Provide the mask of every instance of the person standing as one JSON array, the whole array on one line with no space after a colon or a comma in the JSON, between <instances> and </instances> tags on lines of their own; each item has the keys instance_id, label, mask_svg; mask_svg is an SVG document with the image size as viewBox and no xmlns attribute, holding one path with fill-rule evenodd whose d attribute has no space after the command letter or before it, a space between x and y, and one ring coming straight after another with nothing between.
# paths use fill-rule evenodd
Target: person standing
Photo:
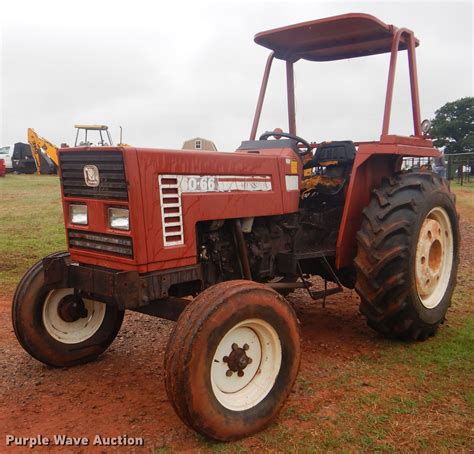
<instances>
[{"instance_id":1,"label":"person standing","mask_svg":"<svg viewBox=\"0 0 474 454\"><path fill-rule=\"evenodd\" d=\"M444 152L441 152L440 156L439 156L435 158L434 159L433 165L435 173L436 173L443 178L446 178L446 168L444 156Z\"/></svg>"}]
</instances>

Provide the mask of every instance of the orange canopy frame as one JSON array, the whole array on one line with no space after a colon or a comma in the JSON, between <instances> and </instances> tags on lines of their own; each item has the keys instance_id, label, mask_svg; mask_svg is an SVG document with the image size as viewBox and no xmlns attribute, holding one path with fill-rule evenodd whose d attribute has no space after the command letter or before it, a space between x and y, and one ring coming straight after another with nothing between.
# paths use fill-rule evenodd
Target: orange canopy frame
<instances>
[{"instance_id":1,"label":"orange canopy frame","mask_svg":"<svg viewBox=\"0 0 474 454\"><path fill-rule=\"evenodd\" d=\"M394 82L398 51L408 50L409 75L410 79L414 133L415 137L422 138L420 123L420 107L416 65L415 48L419 45L419 41L411 30L388 25L371 15L359 13L351 13L287 26L258 33L254 39L256 43L272 50L267 60L250 136L251 141L255 139L273 59L277 58L286 61L288 117L288 129L291 134L296 135L296 117L293 63L301 59L319 62L353 58L386 53L391 53L381 137L387 137L389 130Z\"/></svg>"},{"instance_id":2,"label":"orange canopy frame","mask_svg":"<svg viewBox=\"0 0 474 454\"><path fill-rule=\"evenodd\" d=\"M330 61L386 53L391 51L393 38L397 29L393 26L386 24L369 14L353 13L316 20L274 29L258 33L254 39L256 43L272 50L277 58L293 62L302 59L313 61ZM403 37L399 43L398 51L407 49L407 42ZM416 47L420 42L416 40Z\"/></svg>"}]
</instances>

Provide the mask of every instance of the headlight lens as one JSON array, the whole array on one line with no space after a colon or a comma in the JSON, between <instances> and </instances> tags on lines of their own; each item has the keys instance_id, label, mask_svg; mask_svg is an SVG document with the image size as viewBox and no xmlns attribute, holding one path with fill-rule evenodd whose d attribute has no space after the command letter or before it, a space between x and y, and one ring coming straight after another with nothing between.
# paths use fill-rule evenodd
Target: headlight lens
<instances>
[{"instance_id":1,"label":"headlight lens","mask_svg":"<svg viewBox=\"0 0 474 454\"><path fill-rule=\"evenodd\" d=\"M73 224L83 225L87 225L88 223L88 218L87 205L71 205L73 204L69 205L69 221Z\"/></svg>"},{"instance_id":2,"label":"headlight lens","mask_svg":"<svg viewBox=\"0 0 474 454\"><path fill-rule=\"evenodd\" d=\"M109 208L108 213L109 211L109 226L114 229L126 230L130 230L129 214L129 210L122 208Z\"/></svg>"}]
</instances>

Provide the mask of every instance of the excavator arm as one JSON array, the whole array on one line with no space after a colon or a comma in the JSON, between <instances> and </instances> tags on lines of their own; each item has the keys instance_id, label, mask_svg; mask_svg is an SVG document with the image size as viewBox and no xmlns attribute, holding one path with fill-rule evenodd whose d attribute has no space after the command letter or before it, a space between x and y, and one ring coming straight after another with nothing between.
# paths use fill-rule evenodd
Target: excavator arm
<instances>
[{"instance_id":1,"label":"excavator arm","mask_svg":"<svg viewBox=\"0 0 474 454\"><path fill-rule=\"evenodd\" d=\"M28 141L31 147L32 154L35 160L38 174L42 173L41 172L41 156L43 155L48 157L54 164L57 168L59 164L58 148L46 139L40 136L30 127L28 130Z\"/></svg>"}]
</instances>

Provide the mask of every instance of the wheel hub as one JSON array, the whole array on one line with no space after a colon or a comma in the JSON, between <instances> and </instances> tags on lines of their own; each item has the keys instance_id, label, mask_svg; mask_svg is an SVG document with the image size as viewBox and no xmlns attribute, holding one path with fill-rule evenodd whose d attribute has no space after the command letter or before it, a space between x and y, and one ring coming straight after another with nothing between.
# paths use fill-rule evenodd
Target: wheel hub
<instances>
[{"instance_id":1,"label":"wheel hub","mask_svg":"<svg viewBox=\"0 0 474 454\"><path fill-rule=\"evenodd\" d=\"M73 323L81 318L85 318L88 316L88 312L84 304L83 300L79 297L72 294L67 295L58 303L57 310L59 317L66 322Z\"/></svg>"},{"instance_id":2,"label":"wheel hub","mask_svg":"<svg viewBox=\"0 0 474 454\"><path fill-rule=\"evenodd\" d=\"M278 334L268 322L258 319L248 319L238 323L223 336L218 345L211 364L210 373L212 387L215 397L225 407L232 410L239 411L253 407L269 393L274 384L282 363L282 357L281 346Z\"/></svg>"},{"instance_id":3,"label":"wheel hub","mask_svg":"<svg viewBox=\"0 0 474 454\"><path fill-rule=\"evenodd\" d=\"M55 340L65 344L78 344L87 340L93 336L101 327L106 314L106 304L97 301L79 297L73 288L53 289L49 292L44 301L42 311L42 322L47 333Z\"/></svg>"},{"instance_id":4,"label":"wheel hub","mask_svg":"<svg viewBox=\"0 0 474 454\"><path fill-rule=\"evenodd\" d=\"M421 229L417 249L418 260L417 267L417 286L421 296L427 296L431 294L439 281L442 270L444 249L444 241L442 228L439 222L433 219L426 219Z\"/></svg>"},{"instance_id":5,"label":"wheel hub","mask_svg":"<svg viewBox=\"0 0 474 454\"><path fill-rule=\"evenodd\" d=\"M416 288L421 302L426 308L431 309L435 307L441 302L449 283L453 261L453 233L450 220L448 215L444 209L440 207L435 207L427 215L421 227L416 248L415 266Z\"/></svg>"},{"instance_id":6,"label":"wheel hub","mask_svg":"<svg viewBox=\"0 0 474 454\"><path fill-rule=\"evenodd\" d=\"M244 375L244 370L248 365L252 363L252 358L248 356L245 352L249 350L249 345L245 343L241 349L236 343L233 343L231 349L232 347L232 352L227 356L223 356L223 362L228 364L228 369L225 375L229 377L232 376L233 372L237 372L238 376L241 377Z\"/></svg>"}]
</instances>

